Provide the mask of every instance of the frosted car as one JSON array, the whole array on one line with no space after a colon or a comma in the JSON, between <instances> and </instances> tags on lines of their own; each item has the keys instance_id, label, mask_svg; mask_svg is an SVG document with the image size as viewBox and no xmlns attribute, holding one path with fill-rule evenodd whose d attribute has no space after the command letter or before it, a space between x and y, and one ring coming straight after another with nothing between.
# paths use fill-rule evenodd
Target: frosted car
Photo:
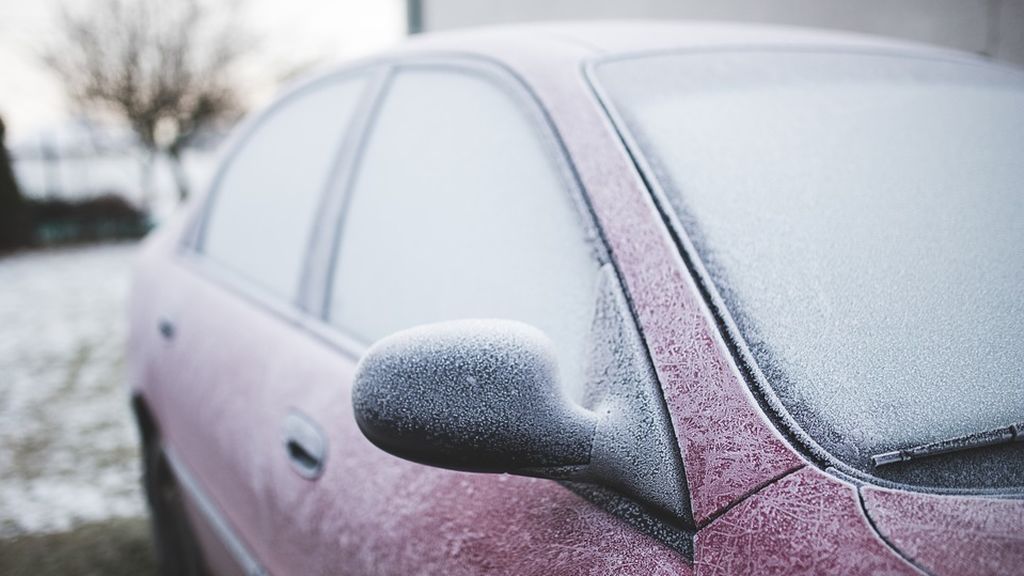
<instances>
[{"instance_id":1,"label":"frosted car","mask_svg":"<svg viewBox=\"0 0 1024 576\"><path fill-rule=\"evenodd\" d=\"M238 130L210 187L146 242L139 261L131 314L130 385L144 443L145 479L160 560L169 574L1009 574L1024 571L1024 449L1024 346L1024 74L963 54L854 36L754 27L610 23L537 26L423 37L385 54L318 76L290 90Z\"/></svg>"}]
</instances>

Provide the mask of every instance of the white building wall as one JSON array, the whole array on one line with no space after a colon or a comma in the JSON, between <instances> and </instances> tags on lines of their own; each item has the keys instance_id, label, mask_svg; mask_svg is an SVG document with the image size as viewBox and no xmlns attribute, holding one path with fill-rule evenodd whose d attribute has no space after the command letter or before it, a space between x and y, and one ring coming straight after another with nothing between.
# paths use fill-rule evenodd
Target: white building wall
<instances>
[{"instance_id":1,"label":"white building wall","mask_svg":"<svg viewBox=\"0 0 1024 576\"><path fill-rule=\"evenodd\" d=\"M506 23L545 20L631 18L725 20L769 23L839 29L894 37L923 42L994 56L999 59L1024 66L1024 0L410 0L411 5L419 2L423 30L427 31Z\"/></svg>"}]
</instances>

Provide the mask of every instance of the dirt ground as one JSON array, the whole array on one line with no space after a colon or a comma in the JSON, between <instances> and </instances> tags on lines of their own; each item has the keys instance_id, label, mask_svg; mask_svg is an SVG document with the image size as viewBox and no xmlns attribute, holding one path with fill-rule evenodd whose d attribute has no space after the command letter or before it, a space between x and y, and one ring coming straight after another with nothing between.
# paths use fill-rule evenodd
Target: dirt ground
<instances>
[{"instance_id":1,"label":"dirt ground","mask_svg":"<svg viewBox=\"0 0 1024 576\"><path fill-rule=\"evenodd\" d=\"M100 574L154 574L147 519L139 481L138 442L128 405L124 379L125 313L134 244L107 245L24 252L0 258L0 512L0 575Z\"/></svg>"},{"instance_id":2,"label":"dirt ground","mask_svg":"<svg viewBox=\"0 0 1024 576\"><path fill-rule=\"evenodd\" d=\"M147 520L140 518L116 519L81 525L69 531L60 533L24 535L7 539L0 539L0 574L7 576L52 576L65 575L88 576L131 576L156 574Z\"/></svg>"}]
</instances>

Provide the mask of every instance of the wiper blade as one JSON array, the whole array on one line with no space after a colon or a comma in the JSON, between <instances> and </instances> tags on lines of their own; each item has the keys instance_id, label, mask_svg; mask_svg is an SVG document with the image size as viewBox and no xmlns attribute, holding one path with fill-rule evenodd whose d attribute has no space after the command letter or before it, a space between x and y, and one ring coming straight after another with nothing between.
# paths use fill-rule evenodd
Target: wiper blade
<instances>
[{"instance_id":1,"label":"wiper blade","mask_svg":"<svg viewBox=\"0 0 1024 576\"><path fill-rule=\"evenodd\" d=\"M987 446L1006 444L1016 442L1024 442L1024 422L1019 422L1007 426L948 439L904 449L878 454L871 457L873 466L877 467L924 458L940 454L971 450Z\"/></svg>"}]
</instances>

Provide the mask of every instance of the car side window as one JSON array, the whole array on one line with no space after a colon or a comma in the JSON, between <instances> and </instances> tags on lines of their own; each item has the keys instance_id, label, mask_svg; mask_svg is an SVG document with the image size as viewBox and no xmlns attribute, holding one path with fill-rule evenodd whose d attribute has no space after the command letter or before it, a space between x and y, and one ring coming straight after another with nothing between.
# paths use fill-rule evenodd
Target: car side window
<instances>
[{"instance_id":1,"label":"car side window","mask_svg":"<svg viewBox=\"0 0 1024 576\"><path fill-rule=\"evenodd\" d=\"M424 323L467 318L499 318L523 321L542 329L557 345L562 376L571 392L579 390L599 264L574 195L575 180L534 103L487 74L432 68L411 68L398 71L386 92L355 175L339 241L328 310L329 321L365 344L399 330Z\"/></svg>"},{"instance_id":2,"label":"car side window","mask_svg":"<svg viewBox=\"0 0 1024 576\"><path fill-rule=\"evenodd\" d=\"M271 109L229 159L211 199L200 249L209 259L273 294L292 301L298 294L301 273L315 215L335 157L367 82L363 77L332 79L308 87L286 98Z\"/></svg>"}]
</instances>

